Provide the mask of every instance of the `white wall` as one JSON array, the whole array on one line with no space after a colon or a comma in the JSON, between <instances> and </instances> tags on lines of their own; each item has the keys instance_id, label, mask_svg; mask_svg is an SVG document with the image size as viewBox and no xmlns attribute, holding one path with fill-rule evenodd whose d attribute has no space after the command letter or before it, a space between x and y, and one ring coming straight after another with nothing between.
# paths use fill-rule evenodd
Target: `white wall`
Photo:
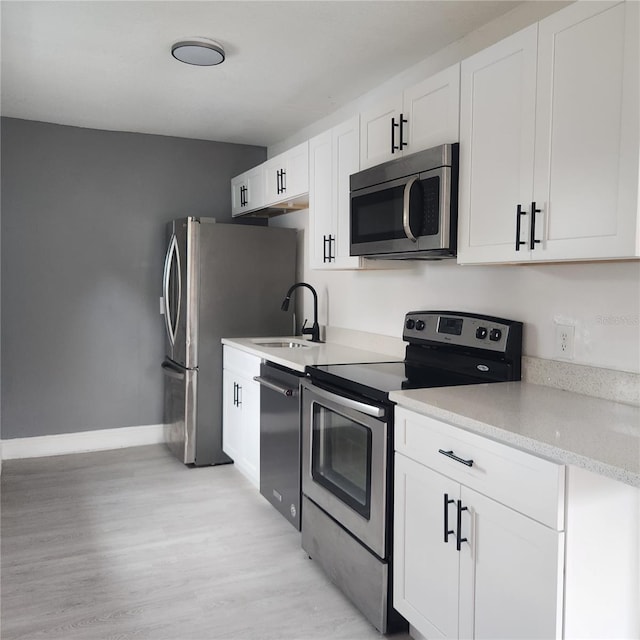
<instances>
[{"instance_id":1,"label":"white wall","mask_svg":"<svg viewBox=\"0 0 640 640\"><path fill-rule=\"evenodd\" d=\"M555 350L555 321L575 325L575 350L573 362L640 373L640 262L538 265L530 266L459 266L452 260L436 262L406 262L402 270L355 272L331 272L310 270L306 254L301 272L305 280L317 288L320 299L320 323L400 337L404 315L407 311L421 309L463 310L507 317L525 322L524 354L549 359L559 359ZM396 77L363 97L269 149L270 157L338 123L371 104L378 96L399 90L456 62L543 17L568 3L541 3L525 4ZM309 212L296 212L273 219L270 224L300 228L306 236ZM304 304L306 316L311 318L311 299L305 295Z\"/></svg>"},{"instance_id":2,"label":"white wall","mask_svg":"<svg viewBox=\"0 0 640 640\"><path fill-rule=\"evenodd\" d=\"M524 355L559 360L555 350L555 321L575 325L575 354L572 362L640 373L640 262L579 263L515 266L460 266L453 260L421 262L404 261L401 269L366 271L312 271L305 256L302 278L318 290L320 324L401 337L404 314L412 309L461 310L500 316L525 322ZM307 248L307 230L308 212L302 211L272 219L271 225L297 227L305 237L303 247ZM311 296L304 296L305 317L312 318Z\"/></svg>"}]
</instances>

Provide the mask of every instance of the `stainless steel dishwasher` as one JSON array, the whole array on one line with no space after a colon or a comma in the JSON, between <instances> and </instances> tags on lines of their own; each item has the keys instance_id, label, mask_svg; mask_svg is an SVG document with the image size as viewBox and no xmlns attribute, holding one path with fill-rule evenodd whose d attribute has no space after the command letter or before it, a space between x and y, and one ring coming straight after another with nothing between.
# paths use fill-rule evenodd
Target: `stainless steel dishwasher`
<instances>
[{"instance_id":1,"label":"stainless steel dishwasher","mask_svg":"<svg viewBox=\"0 0 640 640\"><path fill-rule=\"evenodd\" d=\"M269 362L262 362L259 375L253 379L261 384L260 397L260 492L298 531L301 527L300 508L301 493L300 434L299 382L305 375Z\"/></svg>"}]
</instances>

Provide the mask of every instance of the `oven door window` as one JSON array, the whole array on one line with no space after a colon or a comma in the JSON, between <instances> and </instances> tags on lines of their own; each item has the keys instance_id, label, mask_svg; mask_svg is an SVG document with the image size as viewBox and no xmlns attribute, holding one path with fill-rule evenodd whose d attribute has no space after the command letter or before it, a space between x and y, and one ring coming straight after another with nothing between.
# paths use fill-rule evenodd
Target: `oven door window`
<instances>
[{"instance_id":1,"label":"oven door window","mask_svg":"<svg viewBox=\"0 0 640 640\"><path fill-rule=\"evenodd\" d=\"M313 479L366 519L370 518L371 494L371 478L372 434L370 429L350 419L319 404L313 403L313 424L311 469Z\"/></svg>"}]
</instances>

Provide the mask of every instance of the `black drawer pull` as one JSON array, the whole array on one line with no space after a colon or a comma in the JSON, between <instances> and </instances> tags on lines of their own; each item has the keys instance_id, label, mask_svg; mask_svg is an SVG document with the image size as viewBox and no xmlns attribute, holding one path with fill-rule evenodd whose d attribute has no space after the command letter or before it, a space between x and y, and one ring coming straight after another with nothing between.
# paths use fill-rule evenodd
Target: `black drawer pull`
<instances>
[{"instance_id":1,"label":"black drawer pull","mask_svg":"<svg viewBox=\"0 0 640 640\"><path fill-rule=\"evenodd\" d=\"M448 457L452 459L469 467L473 466L473 460L466 460L455 455L452 450L446 451L439 449L438 451L439 453Z\"/></svg>"},{"instance_id":2,"label":"black drawer pull","mask_svg":"<svg viewBox=\"0 0 640 640\"><path fill-rule=\"evenodd\" d=\"M448 505L456 502L452 499L448 499L450 498L446 492L444 495L444 542L448 544L448 536L454 533L454 531L449 529L448 514Z\"/></svg>"}]
</instances>

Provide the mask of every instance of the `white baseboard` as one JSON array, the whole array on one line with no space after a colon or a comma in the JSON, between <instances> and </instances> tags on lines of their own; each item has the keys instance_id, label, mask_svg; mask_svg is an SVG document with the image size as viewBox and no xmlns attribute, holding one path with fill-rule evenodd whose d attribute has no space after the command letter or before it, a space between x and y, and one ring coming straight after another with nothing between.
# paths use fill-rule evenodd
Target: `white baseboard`
<instances>
[{"instance_id":1,"label":"white baseboard","mask_svg":"<svg viewBox=\"0 0 640 640\"><path fill-rule=\"evenodd\" d=\"M161 443L165 442L164 428L163 424L135 426L100 430L24 438L7 439L0 441L0 453L1 459L12 459L41 457L115 449Z\"/></svg>"}]
</instances>

